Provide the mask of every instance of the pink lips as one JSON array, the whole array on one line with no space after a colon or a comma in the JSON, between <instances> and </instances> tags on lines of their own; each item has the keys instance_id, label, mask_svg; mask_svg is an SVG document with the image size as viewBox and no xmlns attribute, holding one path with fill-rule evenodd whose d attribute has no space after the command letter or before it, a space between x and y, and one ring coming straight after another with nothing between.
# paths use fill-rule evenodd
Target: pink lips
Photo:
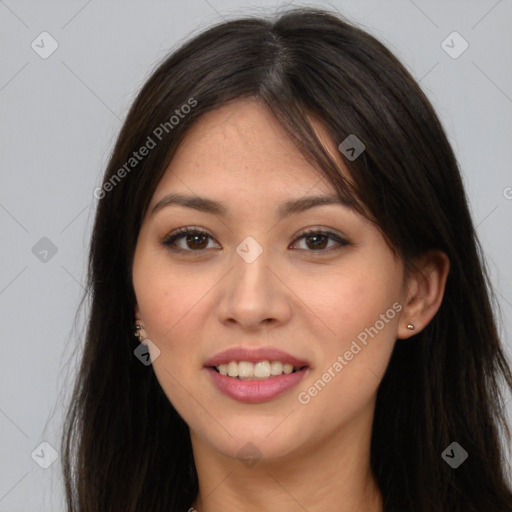
<instances>
[{"instance_id":1,"label":"pink lips","mask_svg":"<svg viewBox=\"0 0 512 512\"><path fill-rule=\"evenodd\" d=\"M222 375L212 368L205 368L217 389L232 399L243 402L253 403L271 400L283 394L296 386L310 372L310 368L304 368L296 372L273 377L263 380L240 380Z\"/></svg>"},{"instance_id":2,"label":"pink lips","mask_svg":"<svg viewBox=\"0 0 512 512\"><path fill-rule=\"evenodd\" d=\"M308 362L297 358L276 348L249 349L240 347L229 349L217 354L205 363L205 368L217 389L227 396L238 401L253 403L271 400L283 394L296 386L311 371ZM292 373L275 376L262 380L241 380L218 373L213 367L233 361L247 361L255 363L263 360L274 361L279 361L284 364L288 363L301 370Z\"/></svg>"}]
</instances>

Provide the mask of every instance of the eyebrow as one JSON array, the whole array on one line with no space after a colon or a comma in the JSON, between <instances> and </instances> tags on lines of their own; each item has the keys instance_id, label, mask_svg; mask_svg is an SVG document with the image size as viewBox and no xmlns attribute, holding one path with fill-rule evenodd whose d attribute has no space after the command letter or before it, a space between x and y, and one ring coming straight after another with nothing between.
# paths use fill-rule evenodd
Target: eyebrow
<instances>
[{"instance_id":1,"label":"eyebrow","mask_svg":"<svg viewBox=\"0 0 512 512\"><path fill-rule=\"evenodd\" d=\"M170 193L162 198L151 210L151 216L164 208L171 206L181 206L194 209L203 212L226 217L228 213L227 207L222 203L212 199L203 197L174 193ZM312 208L325 205L341 205L346 207L353 208L352 204L348 199L337 196L310 196L302 198L289 200L279 206L276 213L279 218L284 218L294 214L297 214Z\"/></svg>"}]
</instances>

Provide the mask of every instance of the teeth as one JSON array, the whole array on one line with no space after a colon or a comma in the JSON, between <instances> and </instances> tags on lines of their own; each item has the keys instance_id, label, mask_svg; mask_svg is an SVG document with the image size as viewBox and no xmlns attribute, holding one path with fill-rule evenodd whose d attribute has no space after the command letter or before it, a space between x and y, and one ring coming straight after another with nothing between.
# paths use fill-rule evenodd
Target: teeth
<instances>
[{"instance_id":1,"label":"teeth","mask_svg":"<svg viewBox=\"0 0 512 512\"><path fill-rule=\"evenodd\" d=\"M293 365L289 364L284 364L283 367L283 371L285 374L289 374L292 373L294 368Z\"/></svg>"},{"instance_id":2,"label":"teeth","mask_svg":"<svg viewBox=\"0 0 512 512\"><path fill-rule=\"evenodd\" d=\"M232 361L227 364L222 364L216 367L220 374L235 378L242 380L258 380L267 379L274 376L278 376L283 374L291 374L294 370L293 365L288 363L283 364L281 361L271 361L265 360L255 363L244 361Z\"/></svg>"},{"instance_id":3,"label":"teeth","mask_svg":"<svg viewBox=\"0 0 512 512\"><path fill-rule=\"evenodd\" d=\"M270 377L271 373L271 365L269 361L262 361L260 362L259 362L254 365L253 376L255 377L262 378L266 378Z\"/></svg>"},{"instance_id":4,"label":"teeth","mask_svg":"<svg viewBox=\"0 0 512 512\"><path fill-rule=\"evenodd\" d=\"M233 361L227 365L226 373L231 377L237 377L239 374L239 368L237 363Z\"/></svg>"},{"instance_id":5,"label":"teeth","mask_svg":"<svg viewBox=\"0 0 512 512\"><path fill-rule=\"evenodd\" d=\"M271 375L280 375L283 371L283 364L279 361L273 361L270 366L270 371Z\"/></svg>"},{"instance_id":6,"label":"teeth","mask_svg":"<svg viewBox=\"0 0 512 512\"><path fill-rule=\"evenodd\" d=\"M239 375L238 375L241 380L245 380L250 378L250 377L254 376L254 364L255 363L242 361L238 363L239 371Z\"/></svg>"}]
</instances>

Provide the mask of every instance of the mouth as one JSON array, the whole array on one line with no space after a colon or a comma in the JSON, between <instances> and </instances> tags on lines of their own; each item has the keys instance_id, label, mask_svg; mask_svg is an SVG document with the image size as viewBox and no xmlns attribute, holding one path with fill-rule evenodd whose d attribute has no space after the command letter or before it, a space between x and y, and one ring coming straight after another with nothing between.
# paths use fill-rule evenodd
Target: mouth
<instances>
[{"instance_id":1,"label":"mouth","mask_svg":"<svg viewBox=\"0 0 512 512\"><path fill-rule=\"evenodd\" d=\"M284 363L278 360L271 361L269 360L264 360L256 362L246 361L237 361L233 360L228 363L225 363L214 366L206 366L219 374L236 380L247 381L253 381L266 380L299 372L308 368L308 365L297 365L295 366L290 363Z\"/></svg>"},{"instance_id":2,"label":"mouth","mask_svg":"<svg viewBox=\"0 0 512 512\"><path fill-rule=\"evenodd\" d=\"M300 358L275 347L245 347L241 346L227 349L204 362L204 369L209 375L212 383L221 393L234 400L247 403L258 403L276 399L290 391L309 375L312 370L312 366L308 360Z\"/></svg>"},{"instance_id":3,"label":"mouth","mask_svg":"<svg viewBox=\"0 0 512 512\"><path fill-rule=\"evenodd\" d=\"M276 399L290 391L309 375L311 368L307 365L294 365L276 360L264 360L255 362L234 360L227 363L205 366L204 370L209 374L211 382L217 390L229 398L239 402L248 403L260 403Z\"/></svg>"}]
</instances>

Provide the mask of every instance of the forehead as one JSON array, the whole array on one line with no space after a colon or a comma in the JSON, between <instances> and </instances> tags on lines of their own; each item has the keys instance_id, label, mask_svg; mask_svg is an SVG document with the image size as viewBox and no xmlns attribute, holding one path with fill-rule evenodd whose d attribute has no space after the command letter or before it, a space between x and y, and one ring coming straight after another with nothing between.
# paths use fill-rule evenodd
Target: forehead
<instances>
[{"instance_id":1,"label":"forehead","mask_svg":"<svg viewBox=\"0 0 512 512\"><path fill-rule=\"evenodd\" d=\"M301 195L311 191L334 194L334 187L305 158L267 107L255 99L239 100L202 115L188 131L175 153L154 194L153 204L171 189L191 193L215 195L219 196L247 194L265 191L265 197L270 198L273 192L290 195ZM314 128L327 149L343 169L343 164L337 152L336 145L329 139L320 123L313 122Z\"/></svg>"}]
</instances>

